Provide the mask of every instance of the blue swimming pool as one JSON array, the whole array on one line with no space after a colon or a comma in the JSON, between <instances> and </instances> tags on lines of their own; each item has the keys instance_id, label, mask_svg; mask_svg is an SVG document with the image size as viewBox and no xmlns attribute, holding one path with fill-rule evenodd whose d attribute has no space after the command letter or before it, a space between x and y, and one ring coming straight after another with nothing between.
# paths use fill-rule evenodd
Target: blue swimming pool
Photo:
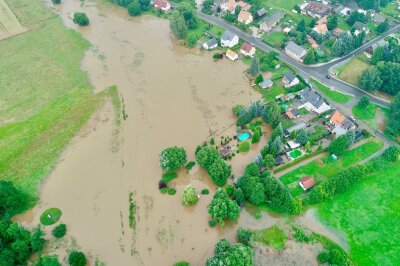
<instances>
[{"instance_id":1,"label":"blue swimming pool","mask_svg":"<svg viewBox=\"0 0 400 266\"><path fill-rule=\"evenodd\" d=\"M243 141L248 139L251 138L251 134L249 132L245 131L245 132L237 136L238 141Z\"/></svg>"}]
</instances>

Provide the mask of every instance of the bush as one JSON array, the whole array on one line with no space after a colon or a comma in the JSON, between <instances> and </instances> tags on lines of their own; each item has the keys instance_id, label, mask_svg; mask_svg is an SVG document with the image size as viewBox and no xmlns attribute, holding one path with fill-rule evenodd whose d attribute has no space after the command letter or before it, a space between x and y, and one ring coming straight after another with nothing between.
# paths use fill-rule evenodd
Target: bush
<instances>
[{"instance_id":1,"label":"bush","mask_svg":"<svg viewBox=\"0 0 400 266\"><path fill-rule=\"evenodd\" d=\"M216 222L215 220L211 220L208 222L210 227L215 227L217 223Z\"/></svg>"},{"instance_id":2,"label":"bush","mask_svg":"<svg viewBox=\"0 0 400 266\"><path fill-rule=\"evenodd\" d=\"M209 194L209 190L207 189L202 189L201 192L202 195L208 195Z\"/></svg>"},{"instance_id":3,"label":"bush","mask_svg":"<svg viewBox=\"0 0 400 266\"><path fill-rule=\"evenodd\" d=\"M366 96L362 96L359 101L358 106L362 108L366 108L370 103L370 99Z\"/></svg>"},{"instance_id":4,"label":"bush","mask_svg":"<svg viewBox=\"0 0 400 266\"><path fill-rule=\"evenodd\" d=\"M168 187L164 187L160 189L160 192L163 194L168 193L166 192L170 189Z\"/></svg>"},{"instance_id":5,"label":"bush","mask_svg":"<svg viewBox=\"0 0 400 266\"><path fill-rule=\"evenodd\" d=\"M182 197L182 201L185 206L190 206L196 204L198 201L198 196L195 189L192 185L189 184L189 185L185 187Z\"/></svg>"},{"instance_id":6,"label":"bush","mask_svg":"<svg viewBox=\"0 0 400 266\"><path fill-rule=\"evenodd\" d=\"M57 226L52 230L52 235L57 238L61 238L61 237L65 236L67 229L65 224L61 224Z\"/></svg>"},{"instance_id":7,"label":"bush","mask_svg":"<svg viewBox=\"0 0 400 266\"><path fill-rule=\"evenodd\" d=\"M162 179L161 180L166 183L170 183L169 182L177 177L177 173L173 172L167 172L169 173L165 173L162 175Z\"/></svg>"},{"instance_id":8,"label":"bush","mask_svg":"<svg viewBox=\"0 0 400 266\"><path fill-rule=\"evenodd\" d=\"M73 21L74 23L79 25L80 26L85 26L89 25L89 20L86 14L86 13L77 12L75 13L74 14Z\"/></svg>"},{"instance_id":9,"label":"bush","mask_svg":"<svg viewBox=\"0 0 400 266\"><path fill-rule=\"evenodd\" d=\"M258 212L254 213L254 218L257 219L261 219L262 217L262 213L260 211L256 211Z\"/></svg>"},{"instance_id":10,"label":"bush","mask_svg":"<svg viewBox=\"0 0 400 266\"><path fill-rule=\"evenodd\" d=\"M168 190L168 194L171 195L175 195L176 193L176 189L172 188L169 188Z\"/></svg>"},{"instance_id":11,"label":"bush","mask_svg":"<svg viewBox=\"0 0 400 266\"><path fill-rule=\"evenodd\" d=\"M133 1L133 2L129 4L127 8L128 12L129 15L132 16L136 16L140 15L142 11L140 3L137 1Z\"/></svg>"},{"instance_id":12,"label":"bush","mask_svg":"<svg viewBox=\"0 0 400 266\"><path fill-rule=\"evenodd\" d=\"M328 263L330 261L330 257L329 253L325 252L320 252L322 253L319 253L317 257L318 261L322 264Z\"/></svg>"},{"instance_id":13,"label":"bush","mask_svg":"<svg viewBox=\"0 0 400 266\"><path fill-rule=\"evenodd\" d=\"M190 264L188 262L184 261L179 261L181 262L177 262L172 265L174 266L189 266Z\"/></svg>"},{"instance_id":14,"label":"bush","mask_svg":"<svg viewBox=\"0 0 400 266\"><path fill-rule=\"evenodd\" d=\"M85 266L86 264L86 258L84 254L84 253L77 251L73 251L69 254L68 261L71 266Z\"/></svg>"},{"instance_id":15,"label":"bush","mask_svg":"<svg viewBox=\"0 0 400 266\"><path fill-rule=\"evenodd\" d=\"M43 212L41 216L40 217L40 223L46 226L54 224L59 220L62 214L62 212L60 209L56 208L50 208Z\"/></svg>"},{"instance_id":16,"label":"bush","mask_svg":"<svg viewBox=\"0 0 400 266\"><path fill-rule=\"evenodd\" d=\"M250 143L247 141L243 141L239 143L238 146L238 150L241 152L248 152L250 149Z\"/></svg>"},{"instance_id":17,"label":"bush","mask_svg":"<svg viewBox=\"0 0 400 266\"><path fill-rule=\"evenodd\" d=\"M194 161L190 161L186 166L186 168L188 171L192 169L195 165L195 162Z\"/></svg>"},{"instance_id":18,"label":"bush","mask_svg":"<svg viewBox=\"0 0 400 266\"><path fill-rule=\"evenodd\" d=\"M56 5L56 4L60 4L61 2L61 0L52 0L52 3Z\"/></svg>"},{"instance_id":19,"label":"bush","mask_svg":"<svg viewBox=\"0 0 400 266\"><path fill-rule=\"evenodd\" d=\"M385 150L382 155L386 160L391 162L395 162L399 160L400 153L400 149L398 147L394 146L391 146Z\"/></svg>"},{"instance_id":20,"label":"bush","mask_svg":"<svg viewBox=\"0 0 400 266\"><path fill-rule=\"evenodd\" d=\"M239 229L237 231L237 240L241 242L246 245L248 245L250 243L253 233L252 231L244 229L244 228L239 227Z\"/></svg>"},{"instance_id":21,"label":"bush","mask_svg":"<svg viewBox=\"0 0 400 266\"><path fill-rule=\"evenodd\" d=\"M232 184L227 184L225 189L228 195L231 196L233 195L234 187Z\"/></svg>"}]
</instances>

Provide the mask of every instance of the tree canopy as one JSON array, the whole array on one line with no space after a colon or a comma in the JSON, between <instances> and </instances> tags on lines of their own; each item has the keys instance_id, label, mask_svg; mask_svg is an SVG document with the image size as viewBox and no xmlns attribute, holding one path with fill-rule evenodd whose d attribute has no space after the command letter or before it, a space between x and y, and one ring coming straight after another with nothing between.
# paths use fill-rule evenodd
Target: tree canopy
<instances>
[{"instance_id":1,"label":"tree canopy","mask_svg":"<svg viewBox=\"0 0 400 266\"><path fill-rule=\"evenodd\" d=\"M86 14L87 13L77 12L75 13L74 14L73 21L74 23L79 25L80 26L85 26L89 25L89 19Z\"/></svg>"},{"instance_id":2,"label":"tree canopy","mask_svg":"<svg viewBox=\"0 0 400 266\"><path fill-rule=\"evenodd\" d=\"M211 202L208 206L208 212L212 219L216 220L219 224L223 225L226 219L233 221L237 221L240 213L240 207L236 202L229 198L225 190L221 188L218 188Z\"/></svg>"},{"instance_id":3,"label":"tree canopy","mask_svg":"<svg viewBox=\"0 0 400 266\"><path fill-rule=\"evenodd\" d=\"M238 266L236 265L245 266L252 266L254 263L253 259L254 253L251 247L241 243L237 243L231 246L229 242L225 239L221 239L216 245L215 252L215 256L208 259L205 266L222 266L220 265L229 266Z\"/></svg>"},{"instance_id":4,"label":"tree canopy","mask_svg":"<svg viewBox=\"0 0 400 266\"><path fill-rule=\"evenodd\" d=\"M177 170L184 165L187 161L186 151L181 147L174 146L166 149L161 152L160 157L160 165L163 171L175 171Z\"/></svg>"}]
</instances>

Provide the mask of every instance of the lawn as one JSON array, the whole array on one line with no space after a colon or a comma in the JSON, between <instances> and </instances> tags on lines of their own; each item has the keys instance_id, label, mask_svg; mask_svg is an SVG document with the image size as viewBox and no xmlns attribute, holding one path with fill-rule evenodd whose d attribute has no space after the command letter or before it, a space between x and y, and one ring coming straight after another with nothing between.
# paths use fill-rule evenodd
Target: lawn
<instances>
[{"instance_id":1,"label":"lawn","mask_svg":"<svg viewBox=\"0 0 400 266\"><path fill-rule=\"evenodd\" d=\"M383 122L386 123L388 115L389 110L384 108L379 107L376 105L371 103L366 107L361 107L358 105L354 105L352 108L352 112L355 117L356 118L363 121L364 122L369 126L375 129L378 129L379 124L377 120L376 112L378 108L381 108L383 117Z\"/></svg>"},{"instance_id":2,"label":"lawn","mask_svg":"<svg viewBox=\"0 0 400 266\"><path fill-rule=\"evenodd\" d=\"M263 40L263 42L271 46L276 48L280 48L285 42L287 39L287 35L281 32L273 32L273 33L266 36Z\"/></svg>"},{"instance_id":3,"label":"lawn","mask_svg":"<svg viewBox=\"0 0 400 266\"><path fill-rule=\"evenodd\" d=\"M9 7L4 1L5 0L0 0L0 22L2 26L0 30L0 34L3 30L4 27L6 31L10 32L17 31L22 29L22 27L20 23L14 14Z\"/></svg>"},{"instance_id":4,"label":"lawn","mask_svg":"<svg viewBox=\"0 0 400 266\"><path fill-rule=\"evenodd\" d=\"M32 0L28 1L24 0L4 0L9 6L18 19L22 25L26 26L30 26L39 22L47 19L51 17L55 17L57 15L47 8L43 8L43 1L37 0Z\"/></svg>"},{"instance_id":5,"label":"lawn","mask_svg":"<svg viewBox=\"0 0 400 266\"><path fill-rule=\"evenodd\" d=\"M312 79L312 81L319 90L333 101L339 103L346 103L352 99L353 97L354 96L347 95L331 89L324 85L314 79Z\"/></svg>"},{"instance_id":6,"label":"lawn","mask_svg":"<svg viewBox=\"0 0 400 266\"><path fill-rule=\"evenodd\" d=\"M332 176L341 170L357 163L368 157L373 154L379 150L383 147L382 143L376 140L371 140L355 148L345 151L343 155L339 157L337 161L330 160L330 156L327 156L319 160L315 160L305 165L301 166L294 170L280 177L280 181L288 187L294 197L303 194L303 190L299 187L298 182L302 177L309 175L313 177L317 182L321 181L327 177Z\"/></svg>"},{"instance_id":7,"label":"lawn","mask_svg":"<svg viewBox=\"0 0 400 266\"><path fill-rule=\"evenodd\" d=\"M114 97L116 106L118 101L118 91L114 88L97 95L93 95L93 90L89 83L86 75L80 68L80 63L89 44L79 33L65 28L60 18L55 17L35 25L36 29L0 42L0 53L2 57L0 64L0 89L2 93L2 100L0 106L0 178L13 181L18 187L31 196L32 204L37 200L39 182L53 169L59 155L71 139L88 120L93 113L104 100L110 96ZM11 1L13 10L26 25L30 25L48 17L48 12L41 1Z\"/></svg>"},{"instance_id":8,"label":"lawn","mask_svg":"<svg viewBox=\"0 0 400 266\"><path fill-rule=\"evenodd\" d=\"M400 258L397 249L400 245L400 239L397 237L400 233L399 221L400 203L400 195L397 190L400 186L400 162L386 167L386 169L361 181L342 194L336 196L334 200L324 203L318 207L318 213L320 218L323 223L334 229L342 232L347 236L350 247L350 257L354 260L357 265L398 265Z\"/></svg>"},{"instance_id":9,"label":"lawn","mask_svg":"<svg viewBox=\"0 0 400 266\"><path fill-rule=\"evenodd\" d=\"M389 4L385 7L381 8L382 13L390 17L394 18L398 20L399 18L400 12L397 7L398 7L398 3L396 2L390 2L392 3L387 3Z\"/></svg>"},{"instance_id":10,"label":"lawn","mask_svg":"<svg viewBox=\"0 0 400 266\"><path fill-rule=\"evenodd\" d=\"M294 22L298 22L304 19L307 25L313 19L309 16L305 16L301 14L296 14L292 13L292 11L295 5L303 3L303 1L301 0L289 0L285 1L267 0L262 0L262 3L265 5L285 12L287 17L294 21Z\"/></svg>"},{"instance_id":11,"label":"lawn","mask_svg":"<svg viewBox=\"0 0 400 266\"><path fill-rule=\"evenodd\" d=\"M286 91L283 87L275 85L270 88L260 90L265 100L268 101L272 100L275 101L275 97L280 94L285 94L286 92Z\"/></svg>"},{"instance_id":12,"label":"lawn","mask_svg":"<svg viewBox=\"0 0 400 266\"><path fill-rule=\"evenodd\" d=\"M356 86L358 86L358 80L364 70L365 70L371 66L368 59L364 54L360 54L352 59L348 62L343 65L340 66L336 69L340 72L339 73L338 77L343 80L347 82Z\"/></svg>"}]
</instances>

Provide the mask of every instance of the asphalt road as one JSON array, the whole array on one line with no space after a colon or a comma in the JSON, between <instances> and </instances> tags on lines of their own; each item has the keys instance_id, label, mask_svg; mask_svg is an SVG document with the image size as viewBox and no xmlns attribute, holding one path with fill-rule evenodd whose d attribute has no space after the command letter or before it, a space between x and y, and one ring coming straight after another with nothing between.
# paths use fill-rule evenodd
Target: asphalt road
<instances>
[{"instance_id":1,"label":"asphalt road","mask_svg":"<svg viewBox=\"0 0 400 266\"><path fill-rule=\"evenodd\" d=\"M327 79L326 75L331 67L349 59L363 52L367 48L373 44L381 40L392 33L400 30L400 25L396 25L382 35L365 44L348 55L328 63L312 66L307 66L290 57L280 50L271 47L267 45L260 40L244 32L238 28L224 21L223 19L197 11L197 15L204 20L234 33L247 42L266 52L274 51L278 53L279 59L287 64L296 68L304 78L309 80L311 77L330 87L332 87L341 92L348 94L353 95L357 98L367 95L371 100L373 102L383 107L387 107L391 104L389 101L375 96L364 91L352 85L334 78Z\"/></svg>"}]
</instances>

